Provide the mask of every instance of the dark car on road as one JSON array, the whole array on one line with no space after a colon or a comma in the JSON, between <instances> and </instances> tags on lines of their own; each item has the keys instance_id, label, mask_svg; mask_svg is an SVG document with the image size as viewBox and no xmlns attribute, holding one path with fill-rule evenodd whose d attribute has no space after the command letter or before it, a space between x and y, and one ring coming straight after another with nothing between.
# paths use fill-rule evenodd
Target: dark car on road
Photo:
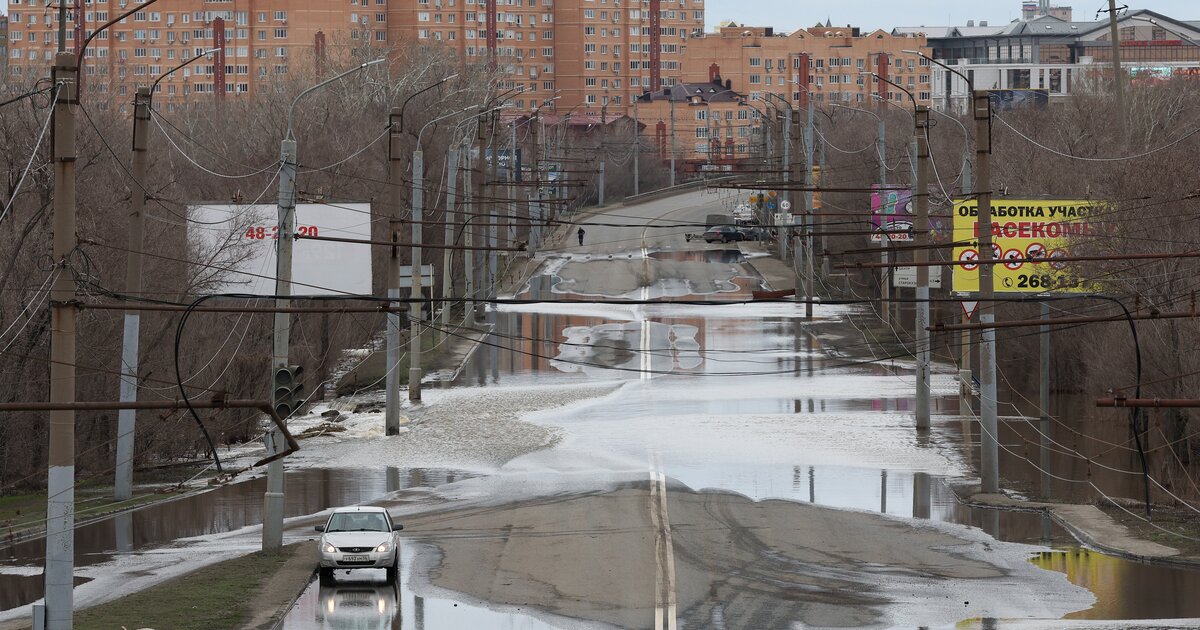
<instances>
[{"instance_id":1,"label":"dark car on road","mask_svg":"<svg viewBox=\"0 0 1200 630\"><path fill-rule=\"evenodd\" d=\"M746 239L746 235L731 225L719 225L709 228L703 235L704 240L709 243L719 242L726 243L733 241L741 241Z\"/></svg>"}]
</instances>

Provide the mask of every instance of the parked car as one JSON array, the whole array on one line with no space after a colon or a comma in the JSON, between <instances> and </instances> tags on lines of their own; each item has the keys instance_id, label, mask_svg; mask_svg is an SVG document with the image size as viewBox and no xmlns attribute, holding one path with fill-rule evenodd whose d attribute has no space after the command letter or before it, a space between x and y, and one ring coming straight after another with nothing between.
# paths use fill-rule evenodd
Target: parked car
<instances>
[{"instance_id":1,"label":"parked car","mask_svg":"<svg viewBox=\"0 0 1200 630\"><path fill-rule=\"evenodd\" d=\"M395 583L399 566L399 537L397 532L403 529L402 525L393 523L385 508L369 506L354 506L335 509L326 524L316 526L314 530L323 533L318 542L320 576L323 583L331 582L337 569L385 568L388 583Z\"/></svg>"},{"instance_id":2,"label":"parked car","mask_svg":"<svg viewBox=\"0 0 1200 630\"><path fill-rule=\"evenodd\" d=\"M770 231L765 228L757 226L744 226L737 229L744 235L744 240L753 241L761 241L770 240L771 236Z\"/></svg>"},{"instance_id":3,"label":"parked car","mask_svg":"<svg viewBox=\"0 0 1200 630\"><path fill-rule=\"evenodd\" d=\"M745 240L746 236L735 227L731 225L720 225L709 228L703 235L704 240L709 243L719 242L726 243L733 241L740 241Z\"/></svg>"}]
</instances>

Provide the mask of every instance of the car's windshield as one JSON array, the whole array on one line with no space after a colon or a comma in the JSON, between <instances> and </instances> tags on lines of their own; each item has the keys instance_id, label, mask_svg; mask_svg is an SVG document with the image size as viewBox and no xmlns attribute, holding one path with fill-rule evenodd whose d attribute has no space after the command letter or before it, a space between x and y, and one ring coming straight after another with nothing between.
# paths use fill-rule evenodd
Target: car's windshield
<instances>
[{"instance_id":1,"label":"car's windshield","mask_svg":"<svg viewBox=\"0 0 1200 630\"><path fill-rule=\"evenodd\" d=\"M389 531L385 517L382 513L374 512L361 512L357 513L338 513L333 515L326 529L327 532L348 531L379 531L384 532Z\"/></svg>"}]
</instances>

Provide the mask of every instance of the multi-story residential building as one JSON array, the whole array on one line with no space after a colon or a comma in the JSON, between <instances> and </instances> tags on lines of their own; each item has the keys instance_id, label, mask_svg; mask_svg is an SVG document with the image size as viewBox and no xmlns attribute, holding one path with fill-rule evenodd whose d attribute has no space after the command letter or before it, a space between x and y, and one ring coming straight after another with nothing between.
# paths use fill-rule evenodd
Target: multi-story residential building
<instances>
[{"instance_id":1,"label":"multi-story residential building","mask_svg":"<svg viewBox=\"0 0 1200 630\"><path fill-rule=\"evenodd\" d=\"M952 67L966 78L937 66L933 68L933 105L940 110L966 112L969 104L969 84L980 90L1046 90L1051 103L1074 91L1089 88L1099 78L1111 77L1112 44L1108 19L1082 22L1067 22L1047 14L1028 21L1015 21L1001 26L975 25L969 22L966 27L903 27L892 31L899 34L925 34L935 59ZM1200 76L1200 21L1181 21L1148 10L1133 10L1118 17L1118 47L1123 68L1136 81L1156 81L1164 78Z\"/></svg>"},{"instance_id":2,"label":"multi-story residential building","mask_svg":"<svg viewBox=\"0 0 1200 630\"><path fill-rule=\"evenodd\" d=\"M9 55L8 50L8 17L5 15L0 15L0 85L5 84L7 75L7 63Z\"/></svg>"},{"instance_id":3,"label":"multi-story residential building","mask_svg":"<svg viewBox=\"0 0 1200 630\"><path fill-rule=\"evenodd\" d=\"M749 27L725 22L714 32L690 41L685 59L684 76L692 80L719 75L752 101L764 99L766 93L772 93L798 104L806 103L810 94L815 102L868 103L873 93L902 105L912 106L905 90L920 104L928 104L931 95L929 62L904 50L929 51L924 37L910 34L890 34L881 30L863 34L858 28L829 26L800 29L789 34L775 33L771 27ZM865 72L875 73L899 85L901 89L877 80Z\"/></svg>"},{"instance_id":4,"label":"multi-story residential building","mask_svg":"<svg viewBox=\"0 0 1200 630\"><path fill-rule=\"evenodd\" d=\"M687 42L704 31L704 0L382 0L222 0L162 0L99 36L88 48L85 81L94 75L96 89L124 94L191 55L212 47L222 48L224 59L190 68L163 82L166 97L252 93L258 83L285 72L324 47L393 49L411 45L438 45L450 48L466 60L491 61L507 74L501 89L521 88L510 104L527 111L555 98L552 108L561 111L576 108L597 116L605 106L613 116L625 114L633 97L645 90L670 85L680 76ZM14 41L12 77L46 75L57 43L57 11L32 0L6 0L20 41ZM69 27L84 32L116 16L131 0L76 0Z\"/></svg>"},{"instance_id":5,"label":"multi-story residential building","mask_svg":"<svg viewBox=\"0 0 1200 630\"><path fill-rule=\"evenodd\" d=\"M704 0L459 0L428 0L393 11L389 30L395 41L437 42L457 50L465 59L493 59L508 75L506 88L523 87L524 91L511 102L518 109L529 110L558 96L551 108L560 111L577 108L589 114L600 115L602 107L615 116L627 113L632 98L643 91L673 84L679 77L687 41L703 32L704 23Z\"/></svg>"},{"instance_id":6,"label":"multi-story residential building","mask_svg":"<svg viewBox=\"0 0 1200 630\"><path fill-rule=\"evenodd\" d=\"M745 95L733 89L715 73L708 82L684 82L643 94L637 98L636 116L642 127L644 151L652 152L665 162L675 156L679 171L716 170L733 170L748 158L761 153L761 110L748 101Z\"/></svg>"},{"instance_id":7,"label":"multi-story residential building","mask_svg":"<svg viewBox=\"0 0 1200 630\"><path fill-rule=\"evenodd\" d=\"M87 49L83 65L84 89L119 96L131 95L137 85L146 85L178 64L207 50L218 49L211 59L203 60L168 77L157 89L170 106L193 95L227 96L251 93L272 77L287 74L295 64L309 64L328 47L339 46L350 51L366 42L381 48L389 44L386 19L387 0L357 0L348 4L326 0L164 0L141 10L96 36ZM37 0L8 0L10 30L8 79L30 82L47 74L58 46L59 12ZM68 12L68 52L91 31L137 4L138 0L74 0L74 9Z\"/></svg>"}]
</instances>

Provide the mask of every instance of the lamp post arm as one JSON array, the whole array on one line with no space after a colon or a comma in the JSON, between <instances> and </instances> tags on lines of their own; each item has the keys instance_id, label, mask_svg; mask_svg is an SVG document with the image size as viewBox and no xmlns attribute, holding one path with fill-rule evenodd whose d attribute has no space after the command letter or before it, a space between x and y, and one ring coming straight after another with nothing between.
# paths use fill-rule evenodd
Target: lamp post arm
<instances>
[{"instance_id":1,"label":"lamp post arm","mask_svg":"<svg viewBox=\"0 0 1200 630\"><path fill-rule=\"evenodd\" d=\"M212 54L220 50L219 48L214 48L205 51L188 60L181 63L166 72L159 75L151 85L150 90L151 94L153 94L158 84L165 78L173 73L210 54Z\"/></svg>"},{"instance_id":2,"label":"lamp post arm","mask_svg":"<svg viewBox=\"0 0 1200 630\"><path fill-rule=\"evenodd\" d=\"M299 101L305 96L329 84L337 81L349 75L362 70L370 66L387 61L384 57L363 63L356 67L341 73L306 89L296 96L289 109L287 123L286 139L295 139L292 132L293 128L292 124L294 115L294 111Z\"/></svg>"},{"instance_id":3,"label":"lamp post arm","mask_svg":"<svg viewBox=\"0 0 1200 630\"><path fill-rule=\"evenodd\" d=\"M101 32L131 15L142 10L158 1L159 0L148 0L142 3L137 4L127 11L103 24L91 34L86 37L76 54L79 59L83 59L87 47L94 38Z\"/></svg>"}]
</instances>

